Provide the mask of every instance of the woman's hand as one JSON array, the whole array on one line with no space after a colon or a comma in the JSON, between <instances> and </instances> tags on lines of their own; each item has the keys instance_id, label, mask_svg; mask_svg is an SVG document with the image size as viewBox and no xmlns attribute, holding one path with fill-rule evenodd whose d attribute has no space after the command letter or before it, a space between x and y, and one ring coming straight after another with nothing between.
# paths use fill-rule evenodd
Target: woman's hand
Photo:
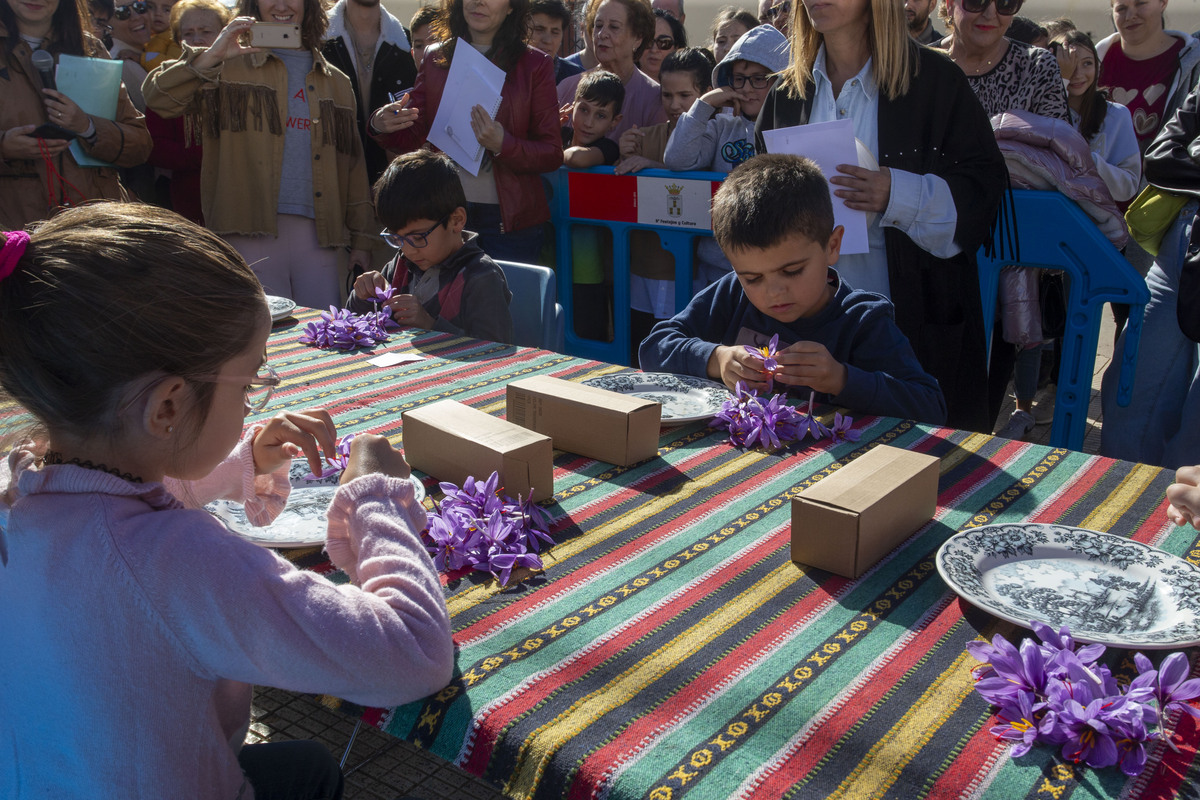
<instances>
[{"instance_id":1,"label":"woman's hand","mask_svg":"<svg viewBox=\"0 0 1200 800\"><path fill-rule=\"evenodd\" d=\"M0 157L9 160L27 160L40 159L42 155L38 139L32 135L38 126L34 125L24 125L8 129L0 140ZM60 154L69 147L70 141L59 139L46 139L41 141L46 153L52 157Z\"/></svg>"},{"instance_id":2,"label":"woman's hand","mask_svg":"<svg viewBox=\"0 0 1200 800\"><path fill-rule=\"evenodd\" d=\"M253 47L243 44L243 39L257 20L252 17L243 16L234 18L220 33L209 48L198 55L191 64L197 70L210 69L233 57L261 52L261 48Z\"/></svg>"},{"instance_id":3,"label":"woman's hand","mask_svg":"<svg viewBox=\"0 0 1200 800\"><path fill-rule=\"evenodd\" d=\"M374 131L382 134L391 133L411 127L419 116L419 110L415 108L408 108L409 94L405 93L399 100L380 107L371 115L370 126Z\"/></svg>"},{"instance_id":4,"label":"woman's hand","mask_svg":"<svg viewBox=\"0 0 1200 800\"><path fill-rule=\"evenodd\" d=\"M329 455L336 453L336 429L330 414L323 409L311 409L301 412L284 412L277 415L266 423L255 438L252 446L256 475L270 474L303 453L314 475L320 475L324 469L321 451Z\"/></svg>"},{"instance_id":5,"label":"woman's hand","mask_svg":"<svg viewBox=\"0 0 1200 800\"><path fill-rule=\"evenodd\" d=\"M882 167L877 171L871 170L854 165L840 164L837 168L840 174L829 178L829 182L840 188L834 191L834 195L844 200L847 208L868 212L883 213L889 204L891 183L889 167Z\"/></svg>"},{"instance_id":6,"label":"woman's hand","mask_svg":"<svg viewBox=\"0 0 1200 800\"><path fill-rule=\"evenodd\" d=\"M1167 511L1168 518L1177 525L1189 524L1200 531L1200 466L1184 466L1177 471L1176 482L1168 487L1166 494L1169 504Z\"/></svg>"},{"instance_id":7,"label":"woman's hand","mask_svg":"<svg viewBox=\"0 0 1200 800\"><path fill-rule=\"evenodd\" d=\"M732 392L739 381L745 384L748 389L756 391L767 391L770 387L770 377L764 369L762 359L750 353L742 346L722 346L716 347L710 356L707 366L708 376L725 384Z\"/></svg>"},{"instance_id":8,"label":"woman's hand","mask_svg":"<svg viewBox=\"0 0 1200 800\"><path fill-rule=\"evenodd\" d=\"M471 111L471 124L472 130L478 142L490 153L499 153L503 145L505 132L503 126L498 122L490 117L482 106L476 104Z\"/></svg>"},{"instance_id":9,"label":"woman's hand","mask_svg":"<svg viewBox=\"0 0 1200 800\"><path fill-rule=\"evenodd\" d=\"M62 93L52 89L43 89L44 103L50 122L79 134L86 132L91 122L89 116L72 100Z\"/></svg>"},{"instance_id":10,"label":"woman's hand","mask_svg":"<svg viewBox=\"0 0 1200 800\"><path fill-rule=\"evenodd\" d=\"M389 307L393 319L401 325L421 328L425 330L432 330L436 321L411 294L395 295L390 302Z\"/></svg>"},{"instance_id":11,"label":"woman's hand","mask_svg":"<svg viewBox=\"0 0 1200 800\"><path fill-rule=\"evenodd\" d=\"M400 478L408 478L412 472L401 451L393 447L385 437L373 434L358 434L352 440L348 464L340 479L340 483L344 484L358 477L371 474L380 474Z\"/></svg>"}]
</instances>

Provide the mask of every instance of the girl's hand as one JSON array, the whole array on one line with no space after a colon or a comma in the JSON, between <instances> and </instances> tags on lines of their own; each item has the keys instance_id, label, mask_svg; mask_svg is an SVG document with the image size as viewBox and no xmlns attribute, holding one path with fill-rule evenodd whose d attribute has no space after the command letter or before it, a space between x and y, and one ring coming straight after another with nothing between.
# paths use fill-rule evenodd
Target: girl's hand
<instances>
[{"instance_id":1,"label":"girl's hand","mask_svg":"<svg viewBox=\"0 0 1200 800\"><path fill-rule=\"evenodd\" d=\"M844 200L848 208L869 212L884 213L890 199L890 171L888 167L882 167L877 171L871 170L854 165L841 164L837 167L839 174L830 178L829 182L843 188L835 190L834 194Z\"/></svg>"},{"instance_id":2,"label":"girl's hand","mask_svg":"<svg viewBox=\"0 0 1200 800\"><path fill-rule=\"evenodd\" d=\"M833 358L825 346L816 342L800 341L777 353L776 360L780 366L774 377L780 384L806 386L816 391L835 396L841 393L847 381L847 370L845 365Z\"/></svg>"},{"instance_id":3,"label":"girl's hand","mask_svg":"<svg viewBox=\"0 0 1200 800\"><path fill-rule=\"evenodd\" d=\"M641 155L641 150L642 142L645 132L639 129L636 124L623 133L618 141L620 156Z\"/></svg>"},{"instance_id":4,"label":"girl's hand","mask_svg":"<svg viewBox=\"0 0 1200 800\"><path fill-rule=\"evenodd\" d=\"M621 175L635 172L649 168L665 168L664 165L653 161L641 155L631 155L620 160L616 165L614 169L615 174Z\"/></svg>"},{"instance_id":5,"label":"girl's hand","mask_svg":"<svg viewBox=\"0 0 1200 800\"><path fill-rule=\"evenodd\" d=\"M1184 466L1177 471L1176 482L1168 487L1166 494L1169 504L1167 511L1168 518L1177 525L1189 524L1200 531L1200 466Z\"/></svg>"},{"instance_id":6,"label":"girl's hand","mask_svg":"<svg viewBox=\"0 0 1200 800\"><path fill-rule=\"evenodd\" d=\"M340 479L340 483L344 484L358 477L371 474L378 474L405 479L410 476L411 470L401 451L393 447L387 438L373 434L359 434L352 440L348 464Z\"/></svg>"},{"instance_id":7,"label":"girl's hand","mask_svg":"<svg viewBox=\"0 0 1200 800\"><path fill-rule=\"evenodd\" d=\"M751 354L742 346L717 346L710 356L707 367L708 376L725 384L731 391L735 390L738 382L744 383L748 389L760 392L770 390L770 377L763 368L763 363L761 359Z\"/></svg>"},{"instance_id":8,"label":"girl's hand","mask_svg":"<svg viewBox=\"0 0 1200 800\"><path fill-rule=\"evenodd\" d=\"M565 127L570 126L572 118L574 105L573 102L569 102L560 107L559 112L560 126Z\"/></svg>"},{"instance_id":9,"label":"girl's hand","mask_svg":"<svg viewBox=\"0 0 1200 800\"><path fill-rule=\"evenodd\" d=\"M381 106L372 115L369 126L379 133L391 133L411 127L419 117L419 110L415 108L408 108L409 94L405 93L398 101Z\"/></svg>"},{"instance_id":10,"label":"girl's hand","mask_svg":"<svg viewBox=\"0 0 1200 800\"><path fill-rule=\"evenodd\" d=\"M435 320L411 294L395 295L388 306L395 321L401 325L421 328L425 330L432 330Z\"/></svg>"},{"instance_id":11,"label":"girl's hand","mask_svg":"<svg viewBox=\"0 0 1200 800\"><path fill-rule=\"evenodd\" d=\"M87 114L73 101L65 95L55 90L49 89L43 89L44 103L50 122L79 134L85 133L91 121Z\"/></svg>"},{"instance_id":12,"label":"girl's hand","mask_svg":"<svg viewBox=\"0 0 1200 800\"><path fill-rule=\"evenodd\" d=\"M256 472L260 475L271 473L304 453L313 475L320 475L325 468L321 451L330 456L336 453L336 429L330 414L323 409L310 409L302 412L284 412L277 415L266 423L255 438L252 446Z\"/></svg>"},{"instance_id":13,"label":"girl's hand","mask_svg":"<svg viewBox=\"0 0 1200 800\"><path fill-rule=\"evenodd\" d=\"M40 159L42 155L38 139L31 134L38 127L34 125L24 125L8 129L0 142L0 154L4 159L19 160L27 160ZM44 145L46 152L52 157L58 155L69 147L70 141L58 139L46 139L41 141Z\"/></svg>"},{"instance_id":14,"label":"girl's hand","mask_svg":"<svg viewBox=\"0 0 1200 800\"><path fill-rule=\"evenodd\" d=\"M387 282L382 273L375 271L369 271L357 277L354 284L354 293L357 298L363 300L374 299L376 289L387 289Z\"/></svg>"},{"instance_id":15,"label":"girl's hand","mask_svg":"<svg viewBox=\"0 0 1200 800\"><path fill-rule=\"evenodd\" d=\"M248 37L250 29L257 20L253 17L244 16L234 18L218 35L211 46L197 56L192 63L193 68L201 70L212 68L231 58L243 55L261 52L261 49L243 44L243 39Z\"/></svg>"},{"instance_id":16,"label":"girl's hand","mask_svg":"<svg viewBox=\"0 0 1200 800\"><path fill-rule=\"evenodd\" d=\"M490 153L498 153L503 145L505 132L503 126L495 120L489 117L485 109L479 105L475 105L471 111L471 124L472 130L478 142Z\"/></svg>"}]
</instances>

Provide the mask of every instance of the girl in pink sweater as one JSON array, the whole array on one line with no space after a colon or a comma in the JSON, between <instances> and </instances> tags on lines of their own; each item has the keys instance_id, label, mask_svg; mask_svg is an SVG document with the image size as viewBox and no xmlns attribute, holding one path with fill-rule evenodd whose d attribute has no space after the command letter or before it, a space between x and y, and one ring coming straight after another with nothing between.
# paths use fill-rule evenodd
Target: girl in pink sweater
<instances>
[{"instance_id":1,"label":"girl in pink sweater","mask_svg":"<svg viewBox=\"0 0 1200 800\"><path fill-rule=\"evenodd\" d=\"M316 471L335 445L335 427L326 411L285 413L242 434L245 411L263 406L279 379L266 364L265 349L271 322L261 287L240 256L220 238L174 214L146 205L103 203L64 211L32 232L0 233L0 387L34 417L33 440L10 453L0 528L0 687L0 795L7 797L189 797L193 798L340 797L341 773L322 745L296 742L244 745L253 683L334 695L368 706L392 706L442 689L452 676L453 648L441 585L417 534L427 524L402 455L379 436L358 436L328 516L327 553L353 584L338 586L230 533L201 507L217 497L242 501L256 525L272 520L287 500L289 460L303 453Z\"/></svg>"}]
</instances>

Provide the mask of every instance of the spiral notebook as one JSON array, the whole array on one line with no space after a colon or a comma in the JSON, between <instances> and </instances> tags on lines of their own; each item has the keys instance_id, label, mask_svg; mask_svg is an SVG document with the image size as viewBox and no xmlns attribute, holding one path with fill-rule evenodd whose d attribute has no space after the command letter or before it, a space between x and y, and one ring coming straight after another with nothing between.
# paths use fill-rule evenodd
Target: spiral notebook
<instances>
[{"instance_id":1,"label":"spiral notebook","mask_svg":"<svg viewBox=\"0 0 1200 800\"><path fill-rule=\"evenodd\" d=\"M477 105L482 106L494 120L502 100L501 93L506 74L463 39L456 44L443 95L428 135L428 140L449 156L461 167L473 175L478 175L484 152L471 127L471 110Z\"/></svg>"}]
</instances>

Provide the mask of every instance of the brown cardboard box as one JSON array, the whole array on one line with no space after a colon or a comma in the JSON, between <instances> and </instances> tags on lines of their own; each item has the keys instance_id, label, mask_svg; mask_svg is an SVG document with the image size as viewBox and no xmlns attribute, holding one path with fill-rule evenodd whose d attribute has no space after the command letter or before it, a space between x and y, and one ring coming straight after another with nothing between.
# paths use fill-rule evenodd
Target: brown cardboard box
<instances>
[{"instance_id":1,"label":"brown cardboard box","mask_svg":"<svg viewBox=\"0 0 1200 800\"><path fill-rule=\"evenodd\" d=\"M860 576L897 545L933 517L935 512L940 458L882 445L874 448L809 488L792 500L792 560L852 578Z\"/></svg>"},{"instance_id":2,"label":"brown cardboard box","mask_svg":"<svg viewBox=\"0 0 1200 800\"><path fill-rule=\"evenodd\" d=\"M499 473L504 492L512 498L529 497L532 486L534 500L547 499L553 495L553 450L550 438L452 400L444 400L402 413L402 431L405 456L411 465L441 480L461 485L469 475L483 481L494 471Z\"/></svg>"},{"instance_id":3,"label":"brown cardboard box","mask_svg":"<svg viewBox=\"0 0 1200 800\"><path fill-rule=\"evenodd\" d=\"M633 464L656 456L659 444L661 403L547 376L536 376L511 382L507 388L507 419L516 424L550 436L555 448L620 466Z\"/></svg>"}]
</instances>

